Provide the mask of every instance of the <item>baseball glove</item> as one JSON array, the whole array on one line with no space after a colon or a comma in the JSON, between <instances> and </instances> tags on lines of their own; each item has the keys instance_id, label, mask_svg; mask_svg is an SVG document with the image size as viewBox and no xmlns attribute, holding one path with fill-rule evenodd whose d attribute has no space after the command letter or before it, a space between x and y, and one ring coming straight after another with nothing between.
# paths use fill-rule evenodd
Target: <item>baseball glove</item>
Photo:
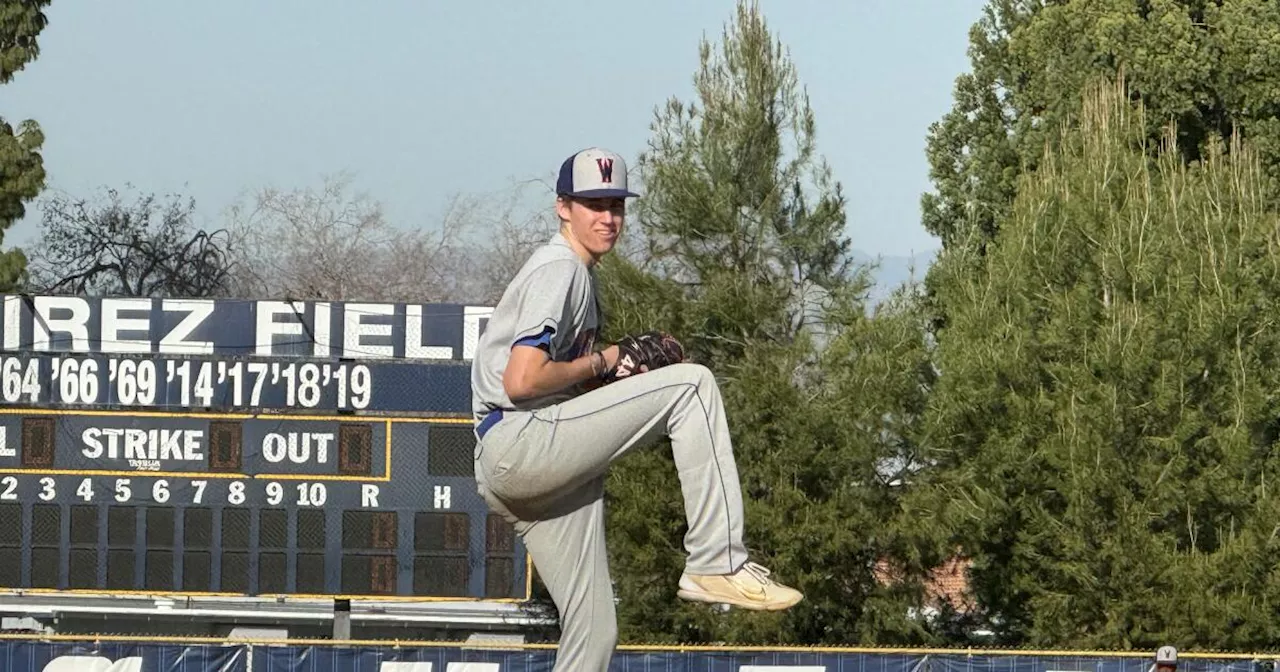
<instances>
[{"instance_id":1,"label":"baseball glove","mask_svg":"<svg viewBox=\"0 0 1280 672\"><path fill-rule=\"evenodd\" d=\"M611 381L658 369L685 360L684 348L679 341L669 334L659 331L651 331L638 335L626 336L618 341L619 355L615 368L606 374L606 380Z\"/></svg>"}]
</instances>

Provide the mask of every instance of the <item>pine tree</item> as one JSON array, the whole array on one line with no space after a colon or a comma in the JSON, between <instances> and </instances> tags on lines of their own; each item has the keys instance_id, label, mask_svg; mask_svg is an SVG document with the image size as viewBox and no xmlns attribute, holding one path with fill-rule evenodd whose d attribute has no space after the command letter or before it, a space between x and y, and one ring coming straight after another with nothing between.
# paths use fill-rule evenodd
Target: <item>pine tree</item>
<instances>
[{"instance_id":1,"label":"pine tree","mask_svg":"<svg viewBox=\"0 0 1280 672\"><path fill-rule=\"evenodd\" d=\"M926 150L935 191L922 196L923 225L947 247L972 246L980 250L993 237L1014 196L1017 178L1023 171L1035 169L1046 141L1052 141L1061 122L1072 113L1086 84L1098 76L1125 77L1131 95L1145 104L1144 134L1157 144L1168 121L1177 123L1176 152L1185 160L1196 160L1238 131L1252 143L1263 168L1264 185L1272 197L1280 195L1280 145L1280 41L1274 39L1280 5L1264 0L1079 0L1064 3L1045 0L989 0L979 21L970 30L971 71L956 78L953 108L930 127Z\"/></svg>"},{"instance_id":2,"label":"pine tree","mask_svg":"<svg viewBox=\"0 0 1280 672\"><path fill-rule=\"evenodd\" d=\"M907 616L917 597L909 582L882 586L872 570L895 542L887 524L901 491L891 484L893 459L913 451L915 419L923 407L921 378L927 372L921 324L906 296L876 317L867 313L867 273L851 260L842 192L816 149L814 116L794 66L754 4L741 3L718 44L702 41L693 103L672 99L657 111L649 148L637 163L643 194L628 217L637 254L601 265L611 337L655 327L669 330L685 343L694 359L716 373L724 394L746 501L747 544L754 557L809 595L799 607L784 614L718 613L701 606L681 603L673 594L683 561L684 510L676 477L666 446L628 457L617 465L608 483L613 575L618 588L621 636L624 641L848 642L921 641L925 631Z\"/></svg>"},{"instance_id":3,"label":"pine tree","mask_svg":"<svg viewBox=\"0 0 1280 672\"><path fill-rule=\"evenodd\" d=\"M1280 219L1266 206L1266 171L1258 152L1236 136L1229 147L1205 143L1201 165L1187 165L1173 124L1155 145L1150 141L1148 112L1121 83L1087 89L1080 112L1062 121L1036 172L1020 177L1017 194L984 252L958 246L935 264L937 298L950 318L939 334L935 362L941 373L930 399L926 425L931 466L913 491L907 513L938 534L950 534L973 564L971 583L987 624L1002 644L1086 648L1148 648L1163 644L1210 648L1267 648L1280 633L1273 616L1280 599L1275 578L1277 502L1267 491L1276 484L1280 376L1273 365L1280 343L1275 317L1280 289Z\"/></svg>"}]
</instances>

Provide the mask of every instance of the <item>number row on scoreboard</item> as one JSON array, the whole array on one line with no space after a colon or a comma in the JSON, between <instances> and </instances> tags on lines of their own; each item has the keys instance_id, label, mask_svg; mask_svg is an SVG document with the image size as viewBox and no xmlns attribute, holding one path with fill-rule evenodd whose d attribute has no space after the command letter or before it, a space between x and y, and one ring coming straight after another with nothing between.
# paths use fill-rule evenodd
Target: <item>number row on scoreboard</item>
<instances>
[{"instance_id":1,"label":"number row on scoreboard","mask_svg":"<svg viewBox=\"0 0 1280 672\"><path fill-rule=\"evenodd\" d=\"M0 501L29 501L34 498L46 502L70 500L86 503L109 501L123 504L135 502L182 505L245 505L251 500L272 506L325 507L328 501L329 487L335 487L323 482L283 482L254 480L213 480L198 478L151 478L145 471L134 477L82 477L74 480L74 491L70 486L60 490L58 478L46 476L33 480L22 480L12 475L0 476ZM382 488L379 484L360 484L360 501L362 507L379 508ZM436 486L444 494L446 503L450 486Z\"/></svg>"},{"instance_id":2,"label":"number row on scoreboard","mask_svg":"<svg viewBox=\"0 0 1280 672\"><path fill-rule=\"evenodd\" d=\"M28 353L20 356L0 356L0 403L41 405L50 404L116 405L138 407L209 407L359 410L369 410L375 386L370 365L320 362L240 361L157 358L146 359L107 357L99 355L54 355Z\"/></svg>"}]
</instances>

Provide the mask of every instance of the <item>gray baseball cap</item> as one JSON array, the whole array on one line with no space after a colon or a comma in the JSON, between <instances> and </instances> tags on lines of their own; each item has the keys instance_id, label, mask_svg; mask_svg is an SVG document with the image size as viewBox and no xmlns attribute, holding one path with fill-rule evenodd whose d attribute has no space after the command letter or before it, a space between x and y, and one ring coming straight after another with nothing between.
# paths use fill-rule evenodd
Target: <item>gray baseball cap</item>
<instances>
[{"instance_id":1,"label":"gray baseball cap","mask_svg":"<svg viewBox=\"0 0 1280 672\"><path fill-rule=\"evenodd\" d=\"M628 171L624 159L616 153L599 147L591 147L575 153L566 159L561 165L556 189L557 195L564 196L588 198L632 197L640 196L628 189Z\"/></svg>"}]
</instances>

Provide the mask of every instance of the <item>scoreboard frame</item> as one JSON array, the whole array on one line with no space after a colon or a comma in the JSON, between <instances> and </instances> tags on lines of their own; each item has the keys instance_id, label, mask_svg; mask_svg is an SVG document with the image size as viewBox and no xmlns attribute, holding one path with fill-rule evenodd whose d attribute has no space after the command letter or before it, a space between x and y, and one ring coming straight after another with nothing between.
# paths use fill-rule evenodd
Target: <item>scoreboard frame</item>
<instances>
[{"instance_id":1,"label":"scoreboard frame","mask_svg":"<svg viewBox=\"0 0 1280 672\"><path fill-rule=\"evenodd\" d=\"M4 296L0 301L0 563L13 556L12 540L17 539L21 573L0 578L0 592L27 594L226 598L249 601L341 600L412 603L458 602L523 603L532 597L532 563L518 537L479 498L471 469L469 359L491 309L482 306L262 300ZM466 549L450 548L454 558L465 557L465 588L429 591L437 566L414 565L435 556L430 544L445 536L456 542L460 524L466 529ZM367 372L363 407L344 406L339 388L317 384L358 370ZM498 556L511 562L505 591L490 585L487 538L507 534ZM245 543L231 551L225 542L228 511L246 511ZM369 555L370 581L381 590L344 590L361 571L342 569ZM256 394L237 387L229 372L258 371ZM209 575L209 590L185 589L190 575ZM309 396L297 394L298 371L317 383ZM194 528L209 533L195 552L186 533ZM359 535L372 536L377 549L351 546ZM49 527L52 506L58 507L56 543ZM50 587L49 561L57 559L56 585ZM228 446L235 446L236 468L228 468ZM227 564L245 570L227 581ZM235 427L235 440L214 437ZM432 472L448 458L454 468ZM203 375L204 395L192 392ZM152 535L153 510L161 533ZM48 529L38 530L36 508ZM348 438L352 453L338 449Z\"/></svg>"}]
</instances>

